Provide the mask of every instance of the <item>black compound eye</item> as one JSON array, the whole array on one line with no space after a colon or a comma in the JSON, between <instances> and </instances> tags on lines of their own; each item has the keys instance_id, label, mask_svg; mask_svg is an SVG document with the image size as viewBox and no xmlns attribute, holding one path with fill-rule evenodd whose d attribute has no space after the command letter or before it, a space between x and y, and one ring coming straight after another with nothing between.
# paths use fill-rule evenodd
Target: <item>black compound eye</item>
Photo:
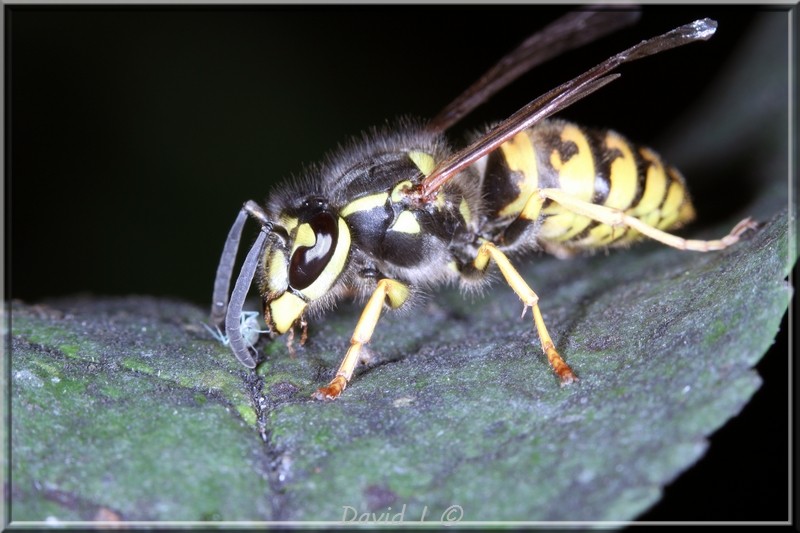
<instances>
[{"instance_id":1,"label":"black compound eye","mask_svg":"<svg viewBox=\"0 0 800 533\"><path fill-rule=\"evenodd\" d=\"M312 217L308 223L314 233L316 239L313 247L301 246L296 249L291 258L289 272L289 283L294 289L301 290L309 286L321 275L331 258L336 248L338 233L337 221L333 215L327 212L320 212Z\"/></svg>"}]
</instances>

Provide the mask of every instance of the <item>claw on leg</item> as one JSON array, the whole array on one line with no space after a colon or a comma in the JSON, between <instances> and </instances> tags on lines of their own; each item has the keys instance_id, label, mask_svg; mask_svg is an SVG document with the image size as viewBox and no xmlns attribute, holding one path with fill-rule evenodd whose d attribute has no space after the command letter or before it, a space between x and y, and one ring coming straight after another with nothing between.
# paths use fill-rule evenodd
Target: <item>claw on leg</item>
<instances>
[{"instance_id":1,"label":"claw on leg","mask_svg":"<svg viewBox=\"0 0 800 533\"><path fill-rule=\"evenodd\" d=\"M542 344L542 348L551 366L560 379L562 386L570 384L579 380L570 367L563 359L557 351L546 329L540 310L537 305L533 307L533 316L534 324L539 334Z\"/></svg>"},{"instance_id":2,"label":"claw on leg","mask_svg":"<svg viewBox=\"0 0 800 533\"><path fill-rule=\"evenodd\" d=\"M319 388L312 396L315 400L333 400L337 398L346 387L347 381L344 376L337 375L327 386Z\"/></svg>"},{"instance_id":3,"label":"claw on leg","mask_svg":"<svg viewBox=\"0 0 800 533\"><path fill-rule=\"evenodd\" d=\"M542 348L552 368L559 378L563 386L578 381L577 377L569 366L557 352L547 330L538 304L539 298L516 270L503 252L490 242L484 242L478 250L478 255L475 261L475 267L482 270L486 268L490 259L494 260L509 285L523 301L523 317L528 307L532 308L533 321L541 342Z\"/></svg>"}]
</instances>

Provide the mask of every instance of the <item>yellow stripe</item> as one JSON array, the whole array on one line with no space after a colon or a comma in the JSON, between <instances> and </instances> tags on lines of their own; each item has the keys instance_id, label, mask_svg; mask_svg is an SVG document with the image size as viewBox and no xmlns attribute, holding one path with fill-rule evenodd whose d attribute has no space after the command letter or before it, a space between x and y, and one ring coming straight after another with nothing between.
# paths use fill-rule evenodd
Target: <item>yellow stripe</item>
<instances>
[{"instance_id":1,"label":"yellow stripe","mask_svg":"<svg viewBox=\"0 0 800 533\"><path fill-rule=\"evenodd\" d=\"M395 280L391 280L387 279L386 299L391 308L396 309L400 307L408 298L410 291L407 286Z\"/></svg>"},{"instance_id":2,"label":"yellow stripe","mask_svg":"<svg viewBox=\"0 0 800 533\"><path fill-rule=\"evenodd\" d=\"M566 161L562 160L558 150L553 150L550 159L551 164L558 173L560 189L574 197L590 202L594 194L595 172L594 160L588 140L578 127L571 124L566 124L561 133L562 142L573 142L577 148L577 152Z\"/></svg>"},{"instance_id":3,"label":"yellow stripe","mask_svg":"<svg viewBox=\"0 0 800 533\"><path fill-rule=\"evenodd\" d=\"M306 306L306 302L291 293L287 292L269 303L270 317L278 333L282 334L289 330L294 322L300 317Z\"/></svg>"},{"instance_id":4,"label":"yellow stripe","mask_svg":"<svg viewBox=\"0 0 800 533\"><path fill-rule=\"evenodd\" d=\"M338 237L335 250L330 260L316 280L309 286L300 292L310 300L315 300L325 295L343 271L349 252L351 244L351 239L349 229L342 217L338 217Z\"/></svg>"},{"instance_id":5,"label":"yellow stripe","mask_svg":"<svg viewBox=\"0 0 800 533\"><path fill-rule=\"evenodd\" d=\"M409 151L408 154L409 157L423 174L423 175L427 176L431 174L435 167L435 162L433 157L426 153L419 151Z\"/></svg>"},{"instance_id":6,"label":"yellow stripe","mask_svg":"<svg viewBox=\"0 0 800 533\"><path fill-rule=\"evenodd\" d=\"M356 212L365 211L373 209L384 205L389 197L389 193L379 193L367 196L366 196L353 201L348 204L341 210L340 215L342 217L346 217Z\"/></svg>"},{"instance_id":7,"label":"yellow stripe","mask_svg":"<svg viewBox=\"0 0 800 533\"><path fill-rule=\"evenodd\" d=\"M389 230L405 233L416 234L420 232L421 228L413 213L409 211L402 211L393 224L389 228Z\"/></svg>"},{"instance_id":8,"label":"yellow stripe","mask_svg":"<svg viewBox=\"0 0 800 533\"><path fill-rule=\"evenodd\" d=\"M606 150L610 153L616 150L621 153L611 162L609 169L609 193L603 205L623 210L628 208L633 201L637 190L638 174L635 160L629 143L622 137L614 132L609 131L606 135L604 142ZM585 248L600 247L625 232L625 228L614 228L603 223L590 230L588 235L579 242L574 243L575 246ZM619 242L628 242L627 236Z\"/></svg>"},{"instance_id":9,"label":"yellow stripe","mask_svg":"<svg viewBox=\"0 0 800 533\"><path fill-rule=\"evenodd\" d=\"M528 134L524 130L500 146L507 166L512 171L521 173L523 177L522 183L517 183L520 192L517 197L499 212L499 217L516 216L522 212L529 198L538 189L538 171L536 157L533 144Z\"/></svg>"},{"instance_id":10,"label":"yellow stripe","mask_svg":"<svg viewBox=\"0 0 800 533\"><path fill-rule=\"evenodd\" d=\"M268 289L272 292L281 292L286 290L288 286L288 266L285 254L280 250L275 249L268 255L267 270Z\"/></svg>"},{"instance_id":11,"label":"yellow stripe","mask_svg":"<svg viewBox=\"0 0 800 533\"><path fill-rule=\"evenodd\" d=\"M559 186L560 190L578 199L585 201L590 201L594 195L595 173L594 158L587 138L575 125L565 124L560 135L562 142L573 142L578 150L564 162L558 150L553 150L550 156L551 166L558 172ZM592 222L589 218L566 211L556 203L545 211L552 215L543 222L540 234L545 239L561 241L566 241L583 231Z\"/></svg>"},{"instance_id":12,"label":"yellow stripe","mask_svg":"<svg viewBox=\"0 0 800 533\"><path fill-rule=\"evenodd\" d=\"M695 213L692 203L687 190L684 178L678 170L671 166L667 166L666 170L672 180L674 186L679 187L682 193L680 204L676 207L677 215L673 224L673 227L682 225L694 219Z\"/></svg>"},{"instance_id":13,"label":"yellow stripe","mask_svg":"<svg viewBox=\"0 0 800 533\"><path fill-rule=\"evenodd\" d=\"M647 171L644 193L638 204L632 207L628 213L651 224L659 217L657 210L661 203L666 192L667 180L660 158L653 152L645 148L640 148L639 152L642 157L651 164ZM655 220L652 215L655 210Z\"/></svg>"},{"instance_id":14,"label":"yellow stripe","mask_svg":"<svg viewBox=\"0 0 800 533\"><path fill-rule=\"evenodd\" d=\"M693 206L690 199L686 198L680 210L679 215L678 222L682 224L691 221L695 218L696 214Z\"/></svg>"},{"instance_id":15,"label":"yellow stripe","mask_svg":"<svg viewBox=\"0 0 800 533\"><path fill-rule=\"evenodd\" d=\"M304 223L298 227L292 250L292 254L301 246L312 248L316 242L316 236L310 224Z\"/></svg>"},{"instance_id":16,"label":"yellow stripe","mask_svg":"<svg viewBox=\"0 0 800 533\"><path fill-rule=\"evenodd\" d=\"M604 205L624 210L630 207L637 190L638 172L633 154L629 145L624 139L614 132L608 132L604 143L608 151L619 150L622 155L614 159L610 166L610 190Z\"/></svg>"},{"instance_id":17,"label":"yellow stripe","mask_svg":"<svg viewBox=\"0 0 800 533\"><path fill-rule=\"evenodd\" d=\"M469 206L466 199L462 199L459 206L459 211L463 218L466 223L469 223L471 219L471 214Z\"/></svg>"},{"instance_id":18,"label":"yellow stripe","mask_svg":"<svg viewBox=\"0 0 800 533\"><path fill-rule=\"evenodd\" d=\"M661 221L658 226L661 229L666 229L670 227L675 223L679 216L679 211L684 199L684 191L682 186L678 183L673 181L668 191L667 196L661 209Z\"/></svg>"},{"instance_id":19,"label":"yellow stripe","mask_svg":"<svg viewBox=\"0 0 800 533\"><path fill-rule=\"evenodd\" d=\"M289 232L296 227L298 223L298 219L294 217L282 216L279 219L279 225L285 229Z\"/></svg>"},{"instance_id":20,"label":"yellow stripe","mask_svg":"<svg viewBox=\"0 0 800 533\"><path fill-rule=\"evenodd\" d=\"M602 246L606 242L611 240L615 235L619 235L625 231L625 228L614 228L605 224L601 224L591 229L587 237L574 244L577 246L589 248Z\"/></svg>"},{"instance_id":21,"label":"yellow stripe","mask_svg":"<svg viewBox=\"0 0 800 533\"><path fill-rule=\"evenodd\" d=\"M447 202L447 195L444 189L440 189L437 194L434 205L438 210L442 210L446 206Z\"/></svg>"}]
</instances>

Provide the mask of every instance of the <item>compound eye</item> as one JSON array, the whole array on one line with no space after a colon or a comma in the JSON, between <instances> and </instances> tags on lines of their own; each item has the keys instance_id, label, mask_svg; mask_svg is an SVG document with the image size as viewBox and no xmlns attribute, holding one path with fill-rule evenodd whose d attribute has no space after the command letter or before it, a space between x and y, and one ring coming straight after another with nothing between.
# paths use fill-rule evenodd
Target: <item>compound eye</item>
<instances>
[{"instance_id":1,"label":"compound eye","mask_svg":"<svg viewBox=\"0 0 800 533\"><path fill-rule=\"evenodd\" d=\"M291 258L289 272L289 283L295 290L303 290L313 283L322 273L333 255L336 248L338 233L338 225L334 216L326 212L320 212L312 217L308 223L315 237L315 243L311 246L299 246L294 252Z\"/></svg>"}]
</instances>

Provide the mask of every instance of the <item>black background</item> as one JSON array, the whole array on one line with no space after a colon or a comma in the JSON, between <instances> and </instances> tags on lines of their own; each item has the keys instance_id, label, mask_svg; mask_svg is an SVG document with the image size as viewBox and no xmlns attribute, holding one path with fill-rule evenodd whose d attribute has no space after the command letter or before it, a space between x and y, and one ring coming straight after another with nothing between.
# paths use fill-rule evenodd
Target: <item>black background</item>
<instances>
[{"instance_id":1,"label":"black background","mask_svg":"<svg viewBox=\"0 0 800 533\"><path fill-rule=\"evenodd\" d=\"M241 204L247 199L264 200L273 182L297 172L349 137L400 115L431 117L508 50L563 11L539 6L362 7L119 8L6 6L6 242L10 260L6 294L28 302L80 293L103 295L145 294L180 298L206 307L222 242ZM646 8L641 23L587 48L569 54L531 72L456 127L456 134L507 116L528 101L631 44L707 15L720 21L720 29L711 41L682 48L623 67L623 78L561 114L584 124L613 127L631 138L653 146L731 60L751 26L753 9L683 6L679 8ZM708 455L666 490L666 497L641 520L787 520L787 454L786 323L778 344L757 368L767 382L744 412L715 434ZM701 218L734 213L747 191L700 182L693 187Z\"/></svg>"}]
</instances>

